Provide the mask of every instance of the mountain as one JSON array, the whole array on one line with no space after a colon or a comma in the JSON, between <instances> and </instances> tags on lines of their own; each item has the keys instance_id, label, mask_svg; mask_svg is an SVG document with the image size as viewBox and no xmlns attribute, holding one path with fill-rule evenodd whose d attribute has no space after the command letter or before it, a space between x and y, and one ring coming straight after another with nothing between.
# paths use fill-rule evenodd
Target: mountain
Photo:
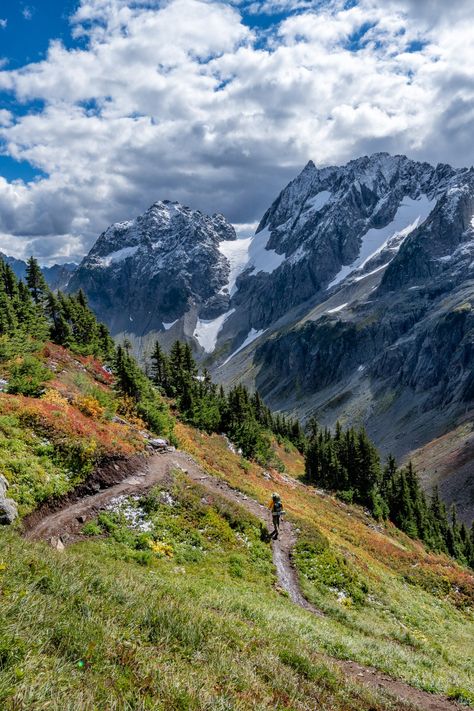
<instances>
[{"instance_id":1,"label":"mountain","mask_svg":"<svg viewBox=\"0 0 474 711\"><path fill-rule=\"evenodd\" d=\"M63 290L66 288L71 277L78 265L75 263L65 263L63 264L55 264L50 267L44 266L42 267L42 271L47 283L51 289L56 290L58 289Z\"/></svg>"},{"instance_id":2,"label":"mountain","mask_svg":"<svg viewBox=\"0 0 474 711\"><path fill-rule=\"evenodd\" d=\"M137 220L113 226L103 234L71 280L71 288L83 287L96 311L119 337L127 335L143 358L156 337L166 346L177 337L187 339L218 380L228 384L241 380L259 389L270 407L306 418L314 414L324 424L332 427L337 419L353 424L364 423L382 451L404 457L470 420L474 395L474 317L472 308L474 292L473 169L455 169L447 165L435 166L379 152L350 161L347 165L318 169L311 160L269 207L253 236L238 239L223 216L209 218L174 203L158 203ZM439 484L448 501L456 500L467 520L474 514L474 484L466 473L454 488L442 478Z\"/></svg>"},{"instance_id":3,"label":"mountain","mask_svg":"<svg viewBox=\"0 0 474 711\"><path fill-rule=\"evenodd\" d=\"M152 333L164 333L179 321L196 320L198 312L202 318L211 319L229 308L229 295L222 291L230 272L229 263L219 249L220 243L237 240L234 229L222 215L208 216L175 202L165 201L155 203L142 215L131 221L114 224L101 235L70 281L69 290L73 291L82 288L86 293L92 307L100 318L107 323L113 335L125 332L137 337ZM180 330L188 330L185 322Z\"/></svg>"},{"instance_id":4,"label":"mountain","mask_svg":"<svg viewBox=\"0 0 474 711\"><path fill-rule=\"evenodd\" d=\"M44 266L41 268L46 281L52 290L64 289L69 281L71 275L78 266L74 263L66 263L62 264L56 264L50 267ZM26 270L27 266L26 262L4 254L0 251L0 258L12 268L16 276L23 280L26 278Z\"/></svg>"}]
</instances>

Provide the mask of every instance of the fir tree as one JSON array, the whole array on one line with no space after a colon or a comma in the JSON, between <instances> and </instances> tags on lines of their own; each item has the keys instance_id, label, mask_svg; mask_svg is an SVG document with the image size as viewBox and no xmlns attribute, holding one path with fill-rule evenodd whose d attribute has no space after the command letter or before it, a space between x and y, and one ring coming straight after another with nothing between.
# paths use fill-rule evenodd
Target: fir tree
<instances>
[{"instance_id":1,"label":"fir tree","mask_svg":"<svg viewBox=\"0 0 474 711\"><path fill-rule=\"evenodd\" d=\"M164 395L171 395L169 365L168 359L166 355L163 351L158 341L156 341L151 356L151 374L152 380Z\"/></svg>"},{"instance_id":2,"label":"fir tree","mask_svg":"<svg viewBox=\"0 0 474 711\"><path fill-rule=\"evenodd\" d=\"M27 260L26 278L26 282L32 296L32 297L36 304L44 303L45 300L49 292L49 288L39 265L36 259L32 256Z\"/></svg>"}]
</instances>

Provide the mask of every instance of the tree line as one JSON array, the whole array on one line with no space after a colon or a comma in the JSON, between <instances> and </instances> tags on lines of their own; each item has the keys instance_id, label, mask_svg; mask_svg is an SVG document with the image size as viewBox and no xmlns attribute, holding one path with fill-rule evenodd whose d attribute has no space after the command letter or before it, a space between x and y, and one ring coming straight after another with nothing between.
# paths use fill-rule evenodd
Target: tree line
<instances>
[{"instance_id":1,"label":"tree line","mask_svg":"<svg viewBox=\"0 0 474 711\"><path fill-rule=\"evenodd\" d=\"M428 498L421 488L418 477L411 463L399 469L394 458L389 455L386 465L382 466L379 453L368 437L364 429L349 428L345 432L338 422L334 433L319 427L316 421L312 420L309 426L309 434L305 458L305 474L308 483L336 492L341 499L349 503L357 503L367 507L376 518L389 520L411 537L420 539L432 550L448 554L465 564L474 567L474 521L470 530L463 523L459 524L455 506L448 512L436 488Z\"/></svg>"},{"instance_id":2,"label":"tree line","mask_svg":"<svg viewBox=\"0 0 474 711\"><path fill-rule=\"evenodd\" d=\"M206 368L200 373L189 344L176 341L167 356L157 341L151 355L151 378L162 394L176 400L181 417L190 424L209 433L216 432L225 433L237 447L241 449L244 457L266 464L272 456L270 433L295 445L300 451L304 451L306 444L306 437L299 421L277 414L273 414L264 403L258 392L251 393L243 384L239 384L226 393L222 387L214 384Z\"/></svg>"},{"instance_id":3,"label":"tree line","mask_svg":"<svg viewBox=\"0 0 474 711\"><path fill-rule=\"evenodd\" d=\"M48 339L83 355L92 355L110 360L114 351L114 344L106 327L98 321L87 303L84 293L80 291L75 295L64 294L60 291L53 293L46 282L37 261L32 257L27 261L26 282L18 279L9 265L0 259L0 336L8 337L4 347L22 352L22 348L28 340L44 341Z\"/></svg>"}]
</instances>

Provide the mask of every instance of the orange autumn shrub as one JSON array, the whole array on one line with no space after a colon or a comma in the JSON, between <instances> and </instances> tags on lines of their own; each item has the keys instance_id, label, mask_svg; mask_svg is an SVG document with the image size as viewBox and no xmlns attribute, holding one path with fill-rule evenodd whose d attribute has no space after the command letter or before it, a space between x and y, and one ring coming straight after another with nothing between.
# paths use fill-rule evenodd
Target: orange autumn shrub
<instances>
[{"instance_id":1,"label":"orange autumn shrub","mask_svg":"<svg viewBox=\"0 0 474 711\"><path fill-rule=\"evenodd\" d=\"M74 406L78 408L83 414L94 419L100 419L104 416L105 409L98 401L95 397L91 396L83 396L77 397L74 401Z\"/></svg>"}]
</instances>

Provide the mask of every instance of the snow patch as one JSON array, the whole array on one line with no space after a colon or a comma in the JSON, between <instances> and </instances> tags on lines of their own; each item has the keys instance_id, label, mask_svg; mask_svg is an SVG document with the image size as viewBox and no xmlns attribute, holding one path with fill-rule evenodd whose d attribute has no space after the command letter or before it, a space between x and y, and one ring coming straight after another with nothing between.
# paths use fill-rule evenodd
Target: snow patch
<instances>
[{"instance_id":1,"label":"snow patch","mask_svg":"<svg viewBox=\"0 0 474 711\"><path fill-rule=\"evenodd\" d=\"M388 264L384 264L367 273L360 276L355 277L353 281L358 282L375 274L383 269L388 266Z\"/></svg>"},{"instance_id":2,"label":"snow patch","mask_svg":"<svg viewBox=\"0 0 474 711\"><path fill-rule=\"evenodd\" d=\"M101 265L106 267L123 261L127 258L135 254L139 248L138 244L137 246L125 247L119 250L115 251L100 259Z\"/></svg>"},{"instance_id":3,"label":"snow patch","mask_svg":"<svg viewBox=\"0 0 474 711\"><path fill-rule=\"evenodd\" d=\"M312 211L319 211L328 203L332 196L331 192L324 190L318 193L307 201L306 204Z\"/></svg>"},{"instance_id":4,"label":"snow patch","mask_svg":"<svg viewBox=\"0 0 474 711\"><path fill-rule=\"evenodd\" d=\"M250 242L249 253L249 260L248 267L252 267L252 272L258 273L259 272L271 273L277 269L285 260L285 254L278 254L275 250L267 249L267 244L270 237L270 230L266 227L255 235Z\"/></svg>"},{"instance_id":5,"label":"snow patch","mask_svg":"<svg viewBox=\"0 0 474 711\"><path fill-rule=\"evenodd\" d=\"M227 258L230 263L230 267L229 282L218 292L222 294L228 292L231 297L236 291L236 281L238 277L245 269L249 261L249 252L252 236L235 239L237 240L226 240L219 243L219 251Z\"/></svg>"},{"instance_id":6,"label":"snow patch","mask_svg":"<svg viewBox=\"0 0 474 711\"><path fill-rule=\"evenodd\" d=\"M265 333L266 329L256 331L258 330L252 328L243 342L224 362L222 365L226 364L237 354L247 346L259 337L264 333Z\"/></svg>"},{"instance_id":7,"label":"snow patch","mask_svg":"<svg viewBox=\"0 0 474 711\"><path fill-rule=\"evenodd\" d=\"M345 303L332 309L327 310L327 313L330 314L338 312L342 310L347 306L348 306L348 302Z\"/></svg>"},{"instance_id":8,"label":"snow patch","mask_svg":"<svg viewBox=\"0 0 474 711\"><path fill-rule=\"evenodd\" d=\"M198 319L196 325L193 335L202 347L207 353L211 353L214 351L216 344L218 335L227 319L234 313L235 309L231 309L231 310L223 314L212 320L204 320Z\"/></svg>"},{"instance_id":9,"label":"snow patch","mask_svg":"<svg viewBox=\"0 0 474 711\"><path fill-rule=\"evenodd\" d=\"M180 319L177 319L172 322L166 322L168 323L162 322L162 324L164 329L167 330L171 329L179 320Z\"/></svg>"},{"instance_id":10,"label":"snow patch","mask_svg":"<svg viewBox=\"0 0 474 711\"><path fill-rule=\"evenodd\" d=\"M362 269L369 260L382 251L389 241L393 238L401 238L399 246L406 237L428 217L435 204L435 199L429 200L425 194L418 199L404 198L398 209L392 222L381 229L373 228L368 230L362 238L359 256L351 265L344 265L336 276L327 287L328 290L342 281L353 271Z\"/></svg>"}]
</instances>

